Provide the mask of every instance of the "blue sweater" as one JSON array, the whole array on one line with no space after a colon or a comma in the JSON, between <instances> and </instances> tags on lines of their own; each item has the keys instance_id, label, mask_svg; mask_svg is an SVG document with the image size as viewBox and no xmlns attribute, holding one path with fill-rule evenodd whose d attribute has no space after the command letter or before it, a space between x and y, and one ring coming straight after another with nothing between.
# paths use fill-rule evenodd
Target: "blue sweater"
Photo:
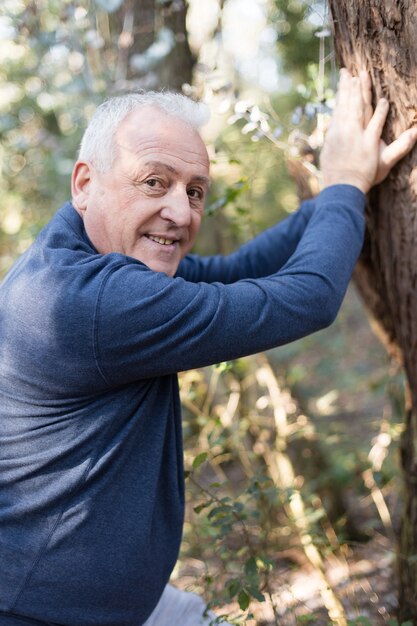
<instances>
[{"instance_id":1,"label":"blue sweater","mask_svg":"<svg viewBox=\"0 0 417 626\"><path fill-rule=\"evenodd\" d=\"M88 239L79 216L70 203L61 208L27 252L19 258L0 288L0 611L67 626L140 626L154 609L177 558L182 531L184 499L181 424L177 372L262 351L296 339L330 324L339 308L362 244L364 195L355 188L341 185L326 189L315 200L304 203L300 210L227 257L202 258L192 255L183 260L174 279L153 271L137 260L118 254L99 255Z\"/></svg>"}]
</instances>

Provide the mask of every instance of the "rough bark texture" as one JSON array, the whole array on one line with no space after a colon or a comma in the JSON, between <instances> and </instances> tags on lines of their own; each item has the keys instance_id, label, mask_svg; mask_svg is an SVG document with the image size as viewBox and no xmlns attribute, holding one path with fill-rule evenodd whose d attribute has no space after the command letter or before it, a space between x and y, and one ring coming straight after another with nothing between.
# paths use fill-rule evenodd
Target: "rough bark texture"
<instances>
[{"instance_id":1,"label":"rough bark texture","mask_svg":"<svg viewBox=\"0 0 417 626\"><path fill-rule=\"evenodd\" d=\"M365 302L379 329L380 335L389 351L402 360L408 380L409 390L405 433L402 444L402 456L405 503L400 540L399 558L400 622L407 619L417 625L417 219L417 150L394 169L387 180L370 194L367 216L368 233L363 255L356 271L356 281ZM339 61L350 70L368 69L372 77L375 97L385 96L391 104L389 117L385 130L385 140L390 141L406 128L416 123L417 89L417 16L415 0L328 0L334 22L335 45Z\"/></svg>"}]
</instances>

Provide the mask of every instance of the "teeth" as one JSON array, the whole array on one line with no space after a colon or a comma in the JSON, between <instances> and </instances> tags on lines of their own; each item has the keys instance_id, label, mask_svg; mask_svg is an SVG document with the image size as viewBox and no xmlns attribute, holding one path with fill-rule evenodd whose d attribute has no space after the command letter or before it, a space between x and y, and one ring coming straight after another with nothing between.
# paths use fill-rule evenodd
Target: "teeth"
<instances>
[{"instance_id":1,"label":"teeth","mask_svg":"<svg viewBox=\"0 0 417 626\"><path fill-rule=\"evenodd\" d=\"M153 235L148 235L148 238L151 239L151 240L163 245L169 245L173 243L173 240L163 238L159 237L151 236Z\"/></svg>"}]
</instances>

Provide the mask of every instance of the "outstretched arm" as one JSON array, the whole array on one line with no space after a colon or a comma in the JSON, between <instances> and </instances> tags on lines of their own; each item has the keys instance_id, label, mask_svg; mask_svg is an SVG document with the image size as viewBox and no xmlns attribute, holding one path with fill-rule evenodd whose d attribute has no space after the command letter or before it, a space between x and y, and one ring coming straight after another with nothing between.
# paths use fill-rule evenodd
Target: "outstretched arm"
<instances>
[{"instance_id":1,"label":"outstretched arm","mask_svg":"<svg viewBox=\"0 0 417 626\"><path fill-rule=\"evenodd\" d=\"M218 281L225 284L229 284L245 278L259 278L276 273L288 260L295 251L315 210L315 199L303 203L300 209L242 246L236 251L228 256L218 255L203 257L196 255L189 255L183 260L178 269L177 275L189 281L196 282L202 281L209 283Z\"/></svg>"},{"instance_id":2,"label":"outstretched arm","mask_svg":"<svg viewBox=\"0 0 417 626\"><path fill-rule=\"evenodd\" d=\"M379 183L386 177L393 166L412 149L417 139L417 128L410 129L401 134L399 138L387 146L380 138L388 111L388 102L384 99L380 99L374 112L372 106L371 81L367 72L361 72L359 77L353 77L347 70L341 69L340 79L335 110L321 155L321 166L323 174L324 187L339 184L347 184L355 186L365 193L374 185ZM218 281L227 284L246 278L259 278L273 274L281 269L295 251L314 212L316 201L312 200L303 204L299 210L288 218L241 247L234 253L228 256L201 257L194 255L187 256L180 265L177 275L193 282L203 281L208 283Z\"/></svg>"},{"instance_id":3,"label":"outstretched arm","mask_svg":"<svg viewBox=\"0 0 417 626\"><path fill-rule=\"evenodd\" d=\"M266 277L240 280L231 285L199 283L153 273L140 265L118 264L106 278L95 317L96 354L103 374L111 384L119 384L140 378L165 374L230 359L260 351L292 341L331 323L337 313L361 248L364 228L364 193L385 176L393 165L410 150L417 138L416 130L407 131L388 147L381 143L381 133L387 113L387 103L379 101L374 114L370 109L366 77L356 79L343 70L334 117L323 149L322 164L326 188L320 193L294 252L279 270Z\"/></svg>"}]
</instances>

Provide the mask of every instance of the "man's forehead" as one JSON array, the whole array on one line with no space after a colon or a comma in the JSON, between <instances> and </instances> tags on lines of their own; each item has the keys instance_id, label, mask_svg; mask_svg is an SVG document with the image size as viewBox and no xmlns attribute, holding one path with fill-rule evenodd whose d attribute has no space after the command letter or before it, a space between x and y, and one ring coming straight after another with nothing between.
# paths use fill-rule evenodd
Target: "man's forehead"
<instances>
[{"instance_id":1,"label":"man's forehead","mask_svg":"<svg viewBox=\"0 0 417 626\"><path fill-rule=\"evenodd\" d=\"M181 133L189 136L193 135L202 140L197 130L184 119L178 116L170 114L159 107L147 105L134 108L129 112L121 122L116 133L131 136L132 133L143 134L152 133L157 136L166 136L171 129L174 133L177 128Z\"/></svg>"},{"instance_id":2,"label":"man's forehead","mask_svg":"<svg viewBox=\"0 0 417 626\"><path fill-rule=\"evenodd\" d=\"M116 142L117 148L127 155L135 156L144 162L166 162L172 159L182 161L191 165L204 168L202 175L209 170L209 160L206 147L198 131L179 118L174 117L154 107L142 107L131 112L120 125L116 134Z\"/></svg>"}]
</instances>

